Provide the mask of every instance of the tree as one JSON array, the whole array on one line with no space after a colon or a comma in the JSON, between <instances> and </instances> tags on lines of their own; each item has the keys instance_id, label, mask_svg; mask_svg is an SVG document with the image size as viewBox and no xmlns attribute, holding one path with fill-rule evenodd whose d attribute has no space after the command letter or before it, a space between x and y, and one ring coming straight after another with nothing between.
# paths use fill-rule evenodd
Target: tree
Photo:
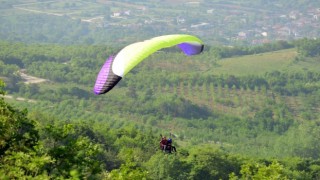
<instances>
[{"instance_id":1,"label":"tree","mask_svg":"<svg viewBox=\"0 0 320 180\"><path fill-rule=\"evenodd\" d=\"M0 82L0 95L3 95L1 96L5 95L5 89L4 91L5 84L1 79ZM0 97L0 100L3 101L3 97Z\"/></svg>"},{"instance_id":2,"label":"tree","mask_svg":"<svg viewBox=\"0 0 320 180\"><path fill-rule=\"evenodd\" d=\"M320 54L320 40L318 39L305 39L307 38L300 40L296 42L298 50L298 51L302 56L311 57L319 56Z\"/></svg>"},{"instance_id":3,"label":"tree","mask_svg":"<svg viewBox=\"0 0 320 180\"><path fill-rule=\"evenodd\" d=\"M70 177L71 172L78 174L79 178L97 178L102 171L105 167L104 162L108 160L104 158L104 150L103 145L99 143L99 139L95 133L88 127L84 125L83 126L79 126L71 124L66 124L61 127L57 126L53 126L52 124L45 128L45 140L44 142L48 152L47 153L55 160L49 165L47 170L53 177L57 177L61 176L66 177Z\"/></svg>"},{"instance_id":4,"label":"tree","mask_svg":"<svg viewBox=\"0 0 320 180\"><path fill-rule=\"evenodd\" d=\"M263 163L258 163L250 164L252 163L247 163L241 166L241 179L278 179L285 180L289 179L287 176L286 172L283 165L276 161L273 161L270 165L266 165Z\"/></svg>"},{"instance_id":5,"label":"tree","mask_svg":"<svg viewBox=\"0 0 320 180\"><path fill-rule=\"evenodd\" d=\"M189 156L189 161L192 165L190 176L194 179L228 179L230 173L232 173L239 174L240 168L239 162L236 157L229 156L218 149L217 148L213 148L209 146L200 146L202 147L197 147L193 149Z\"/></svg>"},{"instance_id":6,"label":"tree","mask_svg":"<svg viewBox=\"0 0 320 180\"><path fill-rule=\"evenodd\" d=\"M4 101L3 97L0 97L0 157L0 179L16 179L33 178L37 177L41 179L49 179L45 171L45 166L53 160L49 156L38 153L42 146L39 143L39 133L36 126L36 122L27 118L27 110L19 111L21 110L16 109ZM0 79L0 94L4 96L4 84Z\"/></svg>"},{"instance_id":7,"label":"tree","mask_svg":"<svg viewBox=\"0 0 320 180\"><path fill-rule=\"evenodd\" d=\"M4 102L3 98L0 98L0 120L1 124L0 129L1 132L0 137L0 156L10 152L20 151L25 152L29 150L33 150L37 144L39 139L39 135L36 129L36 122L27 118L27 110L20 111L16 109Z\"/></svg>"},{"instance_id":8,"label":"tree","mask_svg":"<svg viewBox=\"0 0 320 180\"><path fill-rule=\"evenodd\" d=\"M186 162L181 160L176 156L163 154L163 152L159 152L150 158L150 160L145 164L145 168L148 170L148 177L152 179L188 179L190 170L190 165Z\"/></svg>"}]
</instances>

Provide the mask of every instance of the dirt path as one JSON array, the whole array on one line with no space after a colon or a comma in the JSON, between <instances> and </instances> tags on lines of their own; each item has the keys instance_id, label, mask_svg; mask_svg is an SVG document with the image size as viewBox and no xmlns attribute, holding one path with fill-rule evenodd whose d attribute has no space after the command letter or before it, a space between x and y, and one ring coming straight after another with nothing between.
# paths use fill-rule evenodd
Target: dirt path
<instances>
[{"instance_id":1,"label":"dirt path","mask_svg":"<svg viewBox=\"0 0 320 180\"><path fill-rule=\"evenodd\" d=\"M19 73L22 78L23 79L25 80L25 84L32 84L45 82L49 81L49 80L36 77L28 75L24 69L23 69L19 71Z\"/></svg>"},{"instance_id":2,"label":"dirt path","mask_svg":"<svg viewBox=\"0 0 320 180\"><path fill-rule=\"evenodd\" d=\"M56 1L48 1L44 2L34 2L21 4L15 5L13 5L13 7L24 6L29 5L40 4L49 3L58 2Z\"/></svg>"},{"instance_id":3,"label":"dirt path","mask_svg":"<svg viewBox=\"0 0 320 180\"><path fill-rule=\"evenodd\" d=\"M60 16L64 16L64 14L57 13L43 12L45 11L34 10L25 8L17 7L13 7L16 9L27 11L36 13L40 13L49 15Z\"/></svg>"},{"instance_id":4,"label":"dirt path","mask_svg":"<svg viewBox=\"0 0 320 180\"><path fill-rule=\"evenodd\" d=\"M21 69L19 72L19 73L21 77L25 82L23 83L27 84L30 84L41 83L49 81L49 80L36 77L28 75L27 73L26 75L26 71L25 69ZM8 99L14 99L18 101L24 101L32 103L36 103L37 101L33 99L29 99L21 97L14 97L11 95L6 95L4 96L0 95L0 96L5 98Z\"/></svg>"},{"instance_id":5,"label":"dirt path","mask_svg":"<svg viewBox=\"0 0 320 180\"><path fill-rule=\"evenodd\" d=\"M37 101L33 99L28 99L21 97L17 97L15 98L11 95L6 95L4 96L0 95L0 96L5 98L8 99L14 99L18 101L24 101L32 103L36 103Z\"/></svg>"},{"instance_id":6,"label":"dirt path","mask_svg":"<svg viewBox=\"0 0 320 180\"><path fill-rule=\"evenodd\" d=\"M79 12L63 13L56 13L43 11L31 9L26 8L18 7L15 6L14 8L19 10L26 11L34 13L43 14L57 16L61 17L66 15L79 14ZM99 17L95 17L90 19L81 19L81 21L85 22L92 23L95 21L93 20L98 20L103 19L103 16L97 16ZM78 18L71 17L70 18L75 20L76 19Z\"/></svg>"}]
</instances>

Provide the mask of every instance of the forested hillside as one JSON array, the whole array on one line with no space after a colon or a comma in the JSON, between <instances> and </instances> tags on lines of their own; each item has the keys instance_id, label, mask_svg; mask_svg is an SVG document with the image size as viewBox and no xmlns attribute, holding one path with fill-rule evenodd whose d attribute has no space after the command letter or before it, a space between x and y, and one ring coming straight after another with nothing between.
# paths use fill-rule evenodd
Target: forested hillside
<instances>
[{"instance_id":1,"label":"forested hillside","mask_svg":"<svg viewBox=\"0 0 320 180\"><path fill-rule=\"evenodd\" d=\"M207 47L200 56L186 57L174 48L155 53L135 68L108 94L99 96L93 94L92 89L97 73L107 56L118 51L118 47L94 46L78 46L29 44L5 42L0 42L0 61L1 94L7 93L1 99L0 173L2 178L36 177L40 179L50 178L137 179L216 179L276 178L281 179L318 179L320 170L319 153L320 141L320 83L320 60L316 50L319 46L319 40L302 39L288 43L284 41L252 47ZM160 134L172 137L178 152L174 154L165 154L159 151ZM42 78L42 82L31 79Z\"/></svg>"}]
</instances>

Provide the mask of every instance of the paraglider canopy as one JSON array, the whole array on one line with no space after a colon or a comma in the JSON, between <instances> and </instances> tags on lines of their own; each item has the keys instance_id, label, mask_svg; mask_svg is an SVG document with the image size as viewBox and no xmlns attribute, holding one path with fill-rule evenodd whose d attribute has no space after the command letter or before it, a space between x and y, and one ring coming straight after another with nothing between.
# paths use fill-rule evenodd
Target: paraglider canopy
<instances>
[{"instance_id":1,"label":"paraglider canopy","mask_svg":"<svg viewBox=\"0 0 320 180\"><path fill-rule=\"evenodd\" d=\"M159 50L164 48L168 48L176 45L180 48L185 55L189 56L198 54L202 52L204 47L203 42L195 36L179 34L174 35L168 35L156 37L148 40L131 44L122 49L118 54L114 56L110 56L105 62L100 71L97 77L96 82L94 86L94 93L98 95L106 93L112 89L128 72L147 57L153 53Z\"/></svg>"}]
</instances>

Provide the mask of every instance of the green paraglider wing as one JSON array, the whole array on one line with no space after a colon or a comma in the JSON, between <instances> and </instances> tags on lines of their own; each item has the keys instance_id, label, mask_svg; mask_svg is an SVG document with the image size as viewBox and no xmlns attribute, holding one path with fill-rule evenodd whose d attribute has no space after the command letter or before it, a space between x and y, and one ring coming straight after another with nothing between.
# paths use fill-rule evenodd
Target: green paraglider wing
<instances>
[{"instance_id":1,"label":"green paraglider wing","mask_svg":"<svg viewBox=\"0 0 320 180\"><path fill-rule=\"evenodd\" d=\"M187 35L181 35L168 35L156 37L146 41L134 43L123 48L115 57L111 56L108 58L98 74L94 89L94 94L103 94L111 90L122 78L125 75L133 68L147 57L157 51L164 48L168 48L177 45L185 54L189 56L198 54L202 52L204 46L202 41L195 36Z\"/></svg>"}]
</instances>

